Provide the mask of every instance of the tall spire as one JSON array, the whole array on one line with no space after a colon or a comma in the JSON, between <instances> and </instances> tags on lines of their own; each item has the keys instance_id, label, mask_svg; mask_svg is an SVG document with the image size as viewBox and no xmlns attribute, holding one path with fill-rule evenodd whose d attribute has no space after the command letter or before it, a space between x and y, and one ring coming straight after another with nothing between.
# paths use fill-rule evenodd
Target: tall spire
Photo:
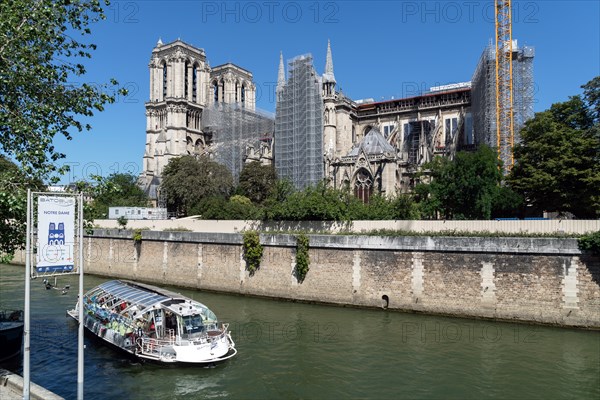
<instances>
[{"instance_id":1,"label":"tall spire","mask_svg":"<svg viewBox=\"0 0 600 400\"><path fill-rule=\"evenodd\" d=\"M331 52L330 40L328 38L328 43L326 60L325 71L323 75L323 81L326 82L331 82L335 83L336 82L333 69L332 53Z\"/></svg>"},{"instance_id":2,"label":"tall spire","mask_svg":"<svg viewBox=\"0 0 600 400\"><path fill-rule=\"evenodd\" d=\"M280 51L280 58L278 74L277 87L278 91L282 89L285 84L285 74L282 51L281 53Z\"/></svg>"}]
</instances>

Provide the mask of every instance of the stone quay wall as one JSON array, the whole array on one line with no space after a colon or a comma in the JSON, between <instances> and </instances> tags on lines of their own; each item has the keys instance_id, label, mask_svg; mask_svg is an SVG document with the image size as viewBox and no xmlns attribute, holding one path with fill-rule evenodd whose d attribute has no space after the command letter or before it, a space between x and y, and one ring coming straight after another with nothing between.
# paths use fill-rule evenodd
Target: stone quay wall
<instances>
[{"instance_id":1,"label":"stone quay wall","mask_svg":"<svg viewBox=\"0 0 600 400\"><path fill-rule=\"evenodd\" d=\"M243 254L241 234L223 233L143 231L141 243L134 243L131 230L98 230L84 239L84 272L93 274L189 288L293 300L363 307L381 307L397 310L466 317L521 321L596 329L600 329L600 258L580 253L576 239L568 238L464 237L391 237L340 235L310 235L310 268L303 283L298 283L293 273L295 266L296 236L260 234L264 251L260 267L252 276L247 272Z\"/></svg>"}]
</instances>

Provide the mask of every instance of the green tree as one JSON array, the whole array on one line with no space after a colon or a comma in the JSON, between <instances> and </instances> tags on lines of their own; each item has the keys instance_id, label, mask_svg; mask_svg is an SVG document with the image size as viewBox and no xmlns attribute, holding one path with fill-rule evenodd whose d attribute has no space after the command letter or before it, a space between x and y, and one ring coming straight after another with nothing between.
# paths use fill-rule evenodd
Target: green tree
<instances>
[{"instance_id":1,"label":"green tree","mask_svg":"<svg viewBox=\"0 0 600 400\"><path fill-rule=\"evenodd\" d=\"M408 194L404 194L398 193L391 201L391 219L396 220L415 220L420 219L420 214L417 203L414 200L413 196Z\"/></svg>"},{"instance_id":2,"label":"green tree","mask_svg":"<svg viewBox=\"0 0 600 400\"><path fill-rule=\"evenodd\" d=\"M351 193L348 191L341 193L346 204L346 214L344 219L351 220L387 220L392 219L393 211L392 201L384 196L377 194L372 195L369 200L369 203L365 204Z\"/></svg>"},{"instance_id":3,"label":"green tree","mask_svg":"<svg viewBox=\"0 0 600 400\"><path fill-rule=\"evenodd\" d=\"M272 204L265 211L268 219L279 220L310 221L340 221L345 219L347 215L343 192L328 187L323 183L321 183L313 187L308 187L304 190L291 193L287 197L283 202Z\"/></svg>"},{"instance_id":4,"label":"green tree","mask_svg":"<svg viewBox=\"0 0 600 400\"><path fill-rule=\"evenodd\" d=\"M593 79L581 87L584 89L584 98L588 105L589 110L596 125L600 122L600 76L598 76Z\"/></svg>"},{"instance_id":5,"label":"green tree","mask_svg":"<svg viewBox=\"0 0 600 400\"><path fill-rule=\"evenodd\" d=\"M546 211L569 212L579 218L598 218L600 214L600 125L598 111L600 107L600 79L596 78L584 86L586 96L574 96L565 102L553 104L549 110L537 113L533 119L529 120L521 131L521 143L514 147L515 164L508 178L508 182L513 189L527 199L528 204L537 212Z\"/></svg>"},{"instance_id":6,"label":"green tree","mask_svg":"<svg viewBox=\"0 0 600 400\"><path fill-rule=\"evenodd\" d=\"M439 157L424 167L428 169L431 182L417 184L416 194L422 203L421 210L424 215L434 219L438 215L446 219L491 219L494 202L499 194L499 187L502 177L500 166L496 153L487 146L480 146L476 152L458 152L454 160Z\"/></svg>"},{"instance_id":7,"label":"green tree","mask_svg":"<svg viewBox=\"0 0 600 400\"><path fill-rule=\"evenodd\" d=\"M247 220L262 219L262 209L258 206L252 203L250 199L244 196L238 195L233 195L229 200L226 207L227 215L227 219L239 219Z\"/></svg>"},{"instance_id":8,"label":"green tree","mask_svg":"<svg viewBox=\"0 0 600 400\"><path fill-rule=\"evenodd\" d=\"M162 181L160 189L166 194L168 208L175 211L180 215L188 215L188 211L198 204L203 200L213 197L220 197L227 200L233 189L233 179L229 170L224 166L206 157L195 158L190 155L171 159L163 171Z\"/></svg>"},{"instance_id":9,"label":"green tree","mask_svg":"<svg viewBox=\"0 0 600 400\"><path fill-rule=\"evenodd\" d=\"M97 46L86 42L82 39L91 34L90 25L105 17L99 0L13 0L0 2L0 152L15 158L26 175L36 175L42 177L59 170L54 162L66 156L53 147L53 138L59 134L71 140L71 132L91 129L90 125L80 122L79 116L92 117L95 111L102 111L105 104L115 102L114 94L105 93L108 87L84 83L77 85L73 83L86 74L85 60L91 58L91 53ZM113 79L111 85L118 85Z\"/></svg>"},{"instance_id":10,"label":"green tree","mask_svg":"<svg viewBox=\"0 0 600 400\"><path fill-rule=\"evenodd\" d=\"M199 215L204 219L217 219L226 220L230 219L245 220L253 220L262 218L263 212L261 207L252 203L248 198L240 195L234 195L228 200L219 196L215 196L203 199L189 210L191 215Z\"/></svg>"},{"instance_id":11,"label":"green tree","mask_svg":"<svg viewBox=\"0 0 600 400\"><path fill-rule=\"evenodd\" d=\"M274 186L269 196L265 201L263 205L264 207L264 218L268 220L280 220L282 204L286 202L289 197L296 191L292 183L286 179L278 180L274 184Z\"/></svg>"},{"instance_id":12,"label":"green tree","mask_svg":"<svg viewBox=\"0 0 600 400\"><path fill-rule=\"evenodd\" d=\"M93 199L84 210L88 219L103 219L108 218L109 207L123 206L126 207L147 207L149 204L149 198L137 184L137 179L133 174L119 173L115 173L105 177L94 176L94 183L90 184L84 184L81 189Z\"/></svg>"},{"instance_id":13,"label":"green tree","mask_svg":"<svg viewBox=\"0 0 600 400\"><path fill-rule=\"evenodd\" d=\"M110 89L107 85L73 84L84 77L86 70L84 62L89 59L96 46L84 40L91 34L90 25L105 17L99 0L12 0L0 2L0 154L9 157L18 163L17 171L12 168L5 169L6 158L0 168L0 239L1 252L11 254L24 244L26 193L27 187L42 190L41 179L56 179L56 173L64 172L66 167L58 168L56 162L66 156L52 145L56 134L71 139L73 131L89 130L91 126L80 119L92 117L96 111L102 111L107 103L114 103L117 82L112 80ZM118 93L126 94L125 90L118 89Z\"/></svg>"},{"instance_id":14,"label":"green tree","mask_svg":"<svg viewBox=\"0 0 600 400\"><path fill-rule=\"evenodd\" d=\"M19 170L18 166L0 154L0 262L6 262L10 260L14 254L14 251L23 247L24 243L26 226L26 207L27 189L37 190L41 190L45 187L40 180L29 177Z\"/></svg>"},{"instance_id":15,"label":"green tree","mask_svg":"<svg viewBox=\"0 0 600 400\"><path fill-rule=\"evenodd\" d=\"M255 161L250 163L245 164L239 178L239 182L237 190L239 194L249 198L254 204L262 204L272 193L275 188L275 183L277 180L276 172L273 166L263 165L259 162Z\"/></svg>"}]
</instances>

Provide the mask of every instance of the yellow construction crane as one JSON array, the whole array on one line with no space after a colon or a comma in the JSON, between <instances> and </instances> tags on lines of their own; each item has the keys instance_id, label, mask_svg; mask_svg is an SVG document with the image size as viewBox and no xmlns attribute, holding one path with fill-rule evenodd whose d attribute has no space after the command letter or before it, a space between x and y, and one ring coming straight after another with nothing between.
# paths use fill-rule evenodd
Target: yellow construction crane
<instances>
[{"instance_id":1,"label":"yellow construction crane","mask_svg":"<svg viewBox=\"0 0 600 400\"><path fill-rule=\"evenodd\" d=\"M505 174L512 168L514 162L513 155L514 134L513 117L513 89L512 56L513 52L512 41L511 0L495 0L496 53L495 55L496 67L496 121L498 157L503 161Z\"/></svg>"}]
</instances>

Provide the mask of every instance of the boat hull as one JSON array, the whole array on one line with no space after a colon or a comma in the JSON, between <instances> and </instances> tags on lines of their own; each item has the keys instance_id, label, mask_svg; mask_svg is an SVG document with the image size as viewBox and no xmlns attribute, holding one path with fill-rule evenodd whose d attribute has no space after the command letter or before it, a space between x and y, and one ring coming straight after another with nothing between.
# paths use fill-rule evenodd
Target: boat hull
<instances>
[{"instance_id":1,"label":"boat hull","mask_svg":"<svg viewBox=\"0 0 600 400\"><path fill-rule=\"evenodd\" d=\"M6 361L16 357L21 354L22 350L24 326L23 322L0 322L0 362Z\"/></svg>"}]
</instances>

